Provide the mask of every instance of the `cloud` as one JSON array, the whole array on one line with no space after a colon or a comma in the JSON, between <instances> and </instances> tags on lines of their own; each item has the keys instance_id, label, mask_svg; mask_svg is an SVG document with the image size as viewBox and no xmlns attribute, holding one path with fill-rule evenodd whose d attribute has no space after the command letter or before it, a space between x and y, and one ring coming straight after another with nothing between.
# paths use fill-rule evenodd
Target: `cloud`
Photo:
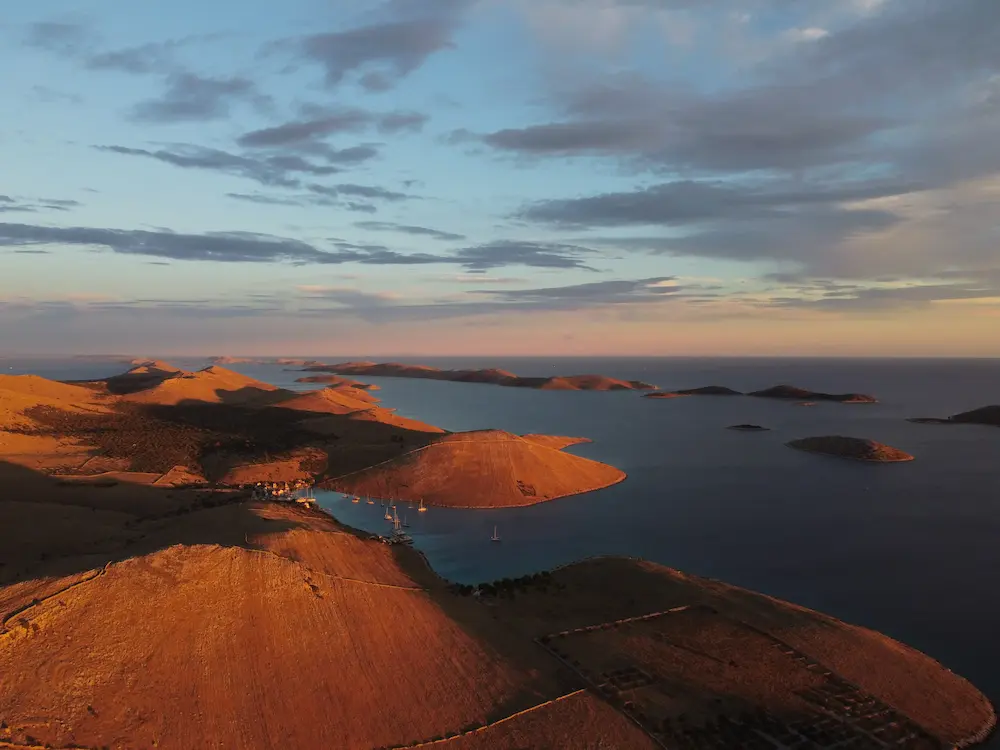
<instances>
[{"instance_id":1,"label":"cloud","mask_svg":"<svg viewBox=\"0 0 1000 750\"><path fill-rule=\"evenodd\" d=\"M677 280L675 276L646 278L637 280L612 280L567 286L514 290L478 290L474 293L490 295L495 298L511 301L570 300L578 301L583 300L609 304L634 303L640 301L657 300L666 295L676 294L681 291L681 287L671 284Z\"/></svg>"},{"instance_id":2,"label":"cloud","mask_svg":"<svg viewBox=\"0 0 1000 750\"><path fill-rule=\"evenodd\" d=\"M260 94L252 81L244 77L210 78L191 73L174 73L167 77L167 87L161 97L138 103L133 109L132 118L140 122L167 123L187 121L204 121L227 117L234 103L250 103L259 107L265 105L267 100Z\"/></svg>"},{"instance_id":3,"label":"cloud","mask_svg":"<svg viewBox=\"0 0 1000 750\"><path fill-rule=\"evenodd\" d=\"M0 195L0 213L13 213L17 212L28 213L35 213L47 210L65 212L82 205L79 201L66 199L38 198L15 198L5 195Z\"/></svg>"},{"instance_id":4,"label":"cloud","mask_svg":"<svg viewBox=\"0 0 1000 750\"><path fill-rule=\"evenodd\" d=\"M168 74L176 71L175 51L185 43L177 40L158 43L151 43L130 47L91 53L84 62L86 68L93 70L105 70L140 75L157 73Z\"/></svg>"},{"instance_id":5,"label":"cloud","mask_svg":"<svg viewBox=\"0 0 1000 750\"><path fill-rule=\"evenodd\" d=\"M294 46L302 59L319 64L324 69L326 85L332 87L338 85L350 74L359 72L358 82L369 91L385 91L416 70L430 57L453 46L452 39L466 7L471 4L469 0L424 0L420 3L387 3L387 17L374 23L342 31L309 35L295 41Z\"/></svg>"},{"instance_id":6,"label":"cloud","mask_svg":"<svg viewBox=\"0 0 1000 750\"><path fill-rule=\"evenodd\" d=\"M533 157L598 156L619 159L636 171L739 172L757 170L802 170L845 165L883 165L886 172L907 166L894 162L905 153L886 146L893 137L900 145L915 137L945 143L935 132L942 121L961 111L961 89L1000 71L1000 6L990 0L960 0L944 3L933 0L887 0L878 13L854 13L854 21L829 29L825 36L809 25L798 30L810 43L776 46L770 57L715 92L700 91L627 73L582 76L576 81L562 79L549 98L550 120L472 135L497 152ZM680 7L683 3L634 3L634 7ZM762 8L779 9L780 2L758 3ZM961 152L960 144L950 140L950 151Z\"/></svg>"},{"instance_id":7,"label":"cloud","mask_svg":"<svg viewBox=\"0 0 1000 750\"><path fill-rule=\"evenodd\" d=\"M78 53L91 43L92 37L84 25L78 23L49 21L31 24L27 29L24 41L27 45L58 54L70 56Z\"/></svg>"},{"instance_id":8,"label":"cloud","mask_svg":"<svg viewBox=\"0 0 1000 750\"><path fill-rule=\"evenodd\" d=\"M682 288L662 286L664 281L672 281L674 277L655 277L646 279L611 281L556 287L534 288L515 290L478 289L467 292L461 297L425 302L374 296L368 293L351 292L334 293L333 297L337 302L346 306L348 313L372 323L463 318L521 313L556 312L572 312L609 307L626 308L630 305L643 306L683 299ZM324 314L329 308L306 308L305 313Z\"/></svg>"},{"instance_id":9,"label":"cloud","mask_svg":"<svg viewBox=\"0 0 1000 750\"><path fill-rule=\"evenodd\" d=\"M360 221L353 225L359 228L374 231L387 231L419 236L425 236L444 241L460 241L467 238L463 235L420 226L400 224L381 221Z\"/></svg>"},{"instance_id":10,"label":"cloud","mask_svg":"<svg viewBox=\"0 0 1000 750\"><path fill-rule=\"evenodd\" d=\"M818 40L823 38L829 36L829 31L825 29L817 27L806 27L804 28L796 28L788 29L785 33L786 38L794 42L809 42Z\"/></svg>"},{"instance_id":11,"label":"cloud","mask_svg":"<svg viewBox=\"0 0 1000 750\"><path fill-rule=\"evenodd\" d=\"M385 134L395 134L420 130L428 120L428 115L416 112L398 111L386 113L377 113L357 108L345 108L337 110L318 113L310 110L313 116L286 122L280 125L248 132L239 138L237 142L241 146L253 148L311 148L330 135L348 132L357 132L372 127Z\"/></svg>"},{"instance_id":12,"label":"cloud","mask_svg":"<svg viewBox=\"0 0 1000 750\"><path fill-rule=\"evenodd\" d=\"M475 246L462 248L450 256L457 259L470 270L481 271L504 266L517 265L540 268L550 268L596 270L584 263L580 256L592 256L596 251L581 246L541 242L495 241Z\"/></svg>"},{"instance_id":13,"label":"cloud","mask_svg":"<svg viewBox=\"0 0 1000 750\"><path fill-rule=\"evenodd\" d=\"M495 243L462 249L446 255L422 253L400 253L378 244L361 244L337 239L329 240L333 249L325 249L297 239L237 231L195 234L177 233L167 230L132 230L85 227L60 227L7 223L0 223L0 247L19 249L38 249L54 246L67 246L100 248L119 254L149 256L174 260L259 263L328 264L356 263L364 265L457 265L473 271L515 265L549 268L588 268L575 255L594 252L585 248L539 243Z\"/></svg>"},{"instance_id":14,"label":"cloud","mask_svg":"<svg viewBox=\"0 0 1000 750\"><path fill-rule=\"evenodd\" d=\"M712 180L680 180L655 185L637 190L603 194L583 198L543 200L527 206L517 214L518 218L565 228L614 227L651 225L662 226L682 226L723 219L779 219L802 207L823 206L900 194L918 189L919 185L880 180L833 183L811 183L787 181L768 181L745 184Z\"/></svg>"},{"instance_id":15,"label":"cloud","mask_svg":"<svg viewBox=\"0 0 1000 750\"><path fill-rule=\"evenodd\" d=\"M131 230L77 227L49 227L32 225L0 223L0 246L20 248L39 246L75 246L101 248L120 254L149 256L179 260L228 262L288 262L300 264L338 264L350 262L369 264L418 264L450 262L437 256L399 254L384 248L369 252L356 248L338 248L333 251L324 250L299 240L245 232L215 232L200 234L187 234L164 231Z\"/></svg>"},{"instance_id":16,"label":"cloud","mask_svg":"<svg viewBox=\"0 0 1000 750\"><path fill-rule=\"evenodd\" d=\"M244 156L216 149L190 144L174 144L164 148L152 150L113 145L109 146L95 146L96 149L122 155L149 158L181 168L215 171L252 180L266 186L299 188L301 182L298 175L326 176L342 171L339 167L317 164L295 155L275 156Z\"/></svg>"},{"instance_id":17,"label":"cloud","mask_svg":"<svg viewBox=\"0 0 1000 750\"><path fill-rule=\"evenodd\" d=\"M350 183L344 183L331 186L326 186L313 184L308 186L309 190L320 195L331 196L348 196L396 202L411 199L411 195L375 186L362 185Z\"/></svg>"}]
</instances>

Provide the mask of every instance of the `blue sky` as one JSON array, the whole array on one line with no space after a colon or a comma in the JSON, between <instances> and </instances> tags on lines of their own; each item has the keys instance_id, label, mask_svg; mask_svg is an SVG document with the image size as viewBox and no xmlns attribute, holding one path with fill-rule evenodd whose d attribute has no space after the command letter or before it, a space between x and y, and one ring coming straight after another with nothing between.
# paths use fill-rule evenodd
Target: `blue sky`
<instances>
[{"instance_id":1,"label":"blue sky","mask_svg":"<svg viewBox=\"0 0 1000 750\"><path fill-rule=\"evenodd\" d=\"M43 4L9 3L0 30L5 93L0 102L0 354L84 352L302 354L1000 354L1000 247L996 219L1000 179L1000 6L991 0L725 0L710 5L682 0L442 0L341 3L313 0L151 4L96 0L50 0Z\"/></svg>"}]
</instances>

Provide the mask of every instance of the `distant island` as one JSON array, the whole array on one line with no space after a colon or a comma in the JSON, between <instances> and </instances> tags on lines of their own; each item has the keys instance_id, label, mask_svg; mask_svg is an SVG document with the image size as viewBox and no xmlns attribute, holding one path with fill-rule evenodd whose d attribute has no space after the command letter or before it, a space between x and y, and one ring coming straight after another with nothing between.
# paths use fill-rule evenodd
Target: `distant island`
<instances>
[{"instance_id":1,"label":"distant island","mask_svg":"<svg viewBox=\"0 0 1000 750\"><path fill-rule=\"evenodd\" d=\"M915 457L898 449L868 439L840 436L819 436L790 441L787 445L798 450L829 455L854 460L884 463L912 461Z\"/></svg>"},{"instance_id":2,"label":"distant island","mask_svg":"<svg viewBox=\"0 0 1000 750\"><path fill-rule=\"evenodd\" d=\"M757 432L770 430L770 428L755 424L738 424L727 427L727 429L737 431Z\"/></svg>"},{"instance_id":3,"label":"distant island","mask_svg":"<svg viewBox=\"0 0 1000 750\"><path fill-rule=\"evenodd\" d=\"M957 414L947 418L911 418L906 421L921 424L974 424L994 426L1000 426L1000 405L990 405Z\"/></svg>"},{"instance_id":4,"label":"distant island","mask_svg":"<svg viewBox=\"0 0 1000 750\"><path fill-rule=\"evenodd\" d=\"M878 402L874 396L856 393L833 394L809 390L790 385L783 384L745 394L739 391L724 386L712 385L695 388L666 391L657 390L643 395L644 398L655 399L670 399L689 396L738 396L745 395L753 397L795 401L804 406L811 406L817 401L824 401L848 404L873 404Z\"/></svg>"},{"instance_id":5,"label":"distant island","mask_svg":"<svg viewBox=\"0 0 1000 750\"><path fill-rule=\"evenodd\" d=\"M379 386L375 384L364 383L359 381L331 374L319 375L302 377L295 379L295 383L326 384L338 387L348 387L366 390L378 390Z\"/></svg>"},{"instance_id":6,"label":"distant island","mask_svg":"<svg viewBox=\"0 0 1000 750\"><path fill-rule=\"evenodd\" d=\"M346 362L337 364L317 364L304 367L303 372L327 372L341 375L422 379L485 384L545 390L577 390L600 391L627 390L651 390L656 386L636 380L623 380L593 374L564 376L532 377L519 376L503 369L467 369L447 370L426 366L395 363L355 362Z\"/></svg>"},{"instance_id":7,"label":"distant island","mask_svg":"<svg viewBox=\"0 0 1000 750\"><path fill-rule=\"evenodd\" d=\"M803 402L828 401L849 404L873 404L878 402L874 396L856 393L834 394L807 390L791 385L777 385L770 388L749 393L752 397L792 400Z\"/></svg>"},{"instance_id":8,"label":"distant island","mask_svg":"<svg viewBox=\"0 0 1000 750\"><path fill-rule=\"evenodd\" d=\"M745 395L740 392L727 387L711 385L697 388L676 390L672 391L657 391L643 395L644 398L661 399L667 399L690 396L697 396L701 395L712 396L732 396Z\"/></svg>"}]
</instances>

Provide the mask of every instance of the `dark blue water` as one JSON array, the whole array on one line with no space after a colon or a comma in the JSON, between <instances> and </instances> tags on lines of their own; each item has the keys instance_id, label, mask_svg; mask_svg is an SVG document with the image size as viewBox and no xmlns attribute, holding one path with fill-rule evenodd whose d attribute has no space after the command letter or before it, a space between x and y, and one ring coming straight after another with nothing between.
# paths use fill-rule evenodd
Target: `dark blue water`
<instances>
[{"instance_id":1,"label":"dark blue water","mask_svg":"<svg viewBox=\"0 0 1000 750\"><path fill-rule=\"evenodd\" d=\"M417 544L440 574L455 581L474 582L518 575L599 554L630 554L774 595L886 633L919 648L970 679L1000 704L1000 428L918 425L904 421L911 416L943 416L1000 401L1000 361L660 359L506 360L420 360L441 367L502 367L523 375L596 373L651 382L668 389L720 384L746 391L785 382L816 390L869 392L881 399L878 405L819 404L806 408L783 402L749 398L701 397L656 401L628 392L553 392L432 381L376 378L383 402L403 414L452 430L488 428L587 437L595 442L568 450L618 466L630 475L624 483L604 490L520 509L404 511ZM797 452L783 445L792 438L837 433L875 439L915 454L917 461L896 465L868 465ZM377 532L386 528L379 506L355 505L330 492L321 501L346 523ZM236 365L232 368L285 387L300 375L275 366ZM768 433L738 433L723 428L744 421L772 427ZM65 364L30 364L38 374L66 378ZM107 364L86 363L87 376L109 375ZM499 546L488 541L495 524L504 540Z\"/></svg>"}]
</instances>

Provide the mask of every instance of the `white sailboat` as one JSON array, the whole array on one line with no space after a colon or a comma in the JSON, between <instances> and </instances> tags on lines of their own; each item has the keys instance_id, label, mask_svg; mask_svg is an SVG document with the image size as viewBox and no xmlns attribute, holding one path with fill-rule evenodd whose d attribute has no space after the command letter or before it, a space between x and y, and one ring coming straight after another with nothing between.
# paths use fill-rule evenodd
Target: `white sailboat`
<instances>
[{"instance_id":1,"label":"white sailboat","mask_svg":"<svg viewBox=\"0 0 1000 750\"><path fill-rule=\"evenodd\" d=\"M352 503L356 504L360 502L360 498L357 496L353 496L352 501Z\"/></svg>"},{"instance_id":2,"label":"white sailboat","mask_svg":"<svg viewBox=\"0 0 1000 750\"><path fill-rule=\"evenodd\" d=\"M418 508L418 512L426 512L427 508L424 505L422 498L421 497Z\"/></svg>"},{"instance_id":3,"label":"white sailboat","mask_svg":"<svg viewBox=\"0 0 1000 750\"><path fill-rule=\"evenodd\" d=\"M369 496L367 499L367 504L372 505L374 505L374 500Z\"/></svg>"},{"instance_id":4,"label":"white sailboat","mask_svg":"<svg viewBox=\"0 0 1000 750\"><path fill-rule=\"evenodd\" d=\"M494 531L492 536L491 539L492 542L500 542L501 540L497 530L497 526L494 526Z\"/></svg>"}]
</instances>

